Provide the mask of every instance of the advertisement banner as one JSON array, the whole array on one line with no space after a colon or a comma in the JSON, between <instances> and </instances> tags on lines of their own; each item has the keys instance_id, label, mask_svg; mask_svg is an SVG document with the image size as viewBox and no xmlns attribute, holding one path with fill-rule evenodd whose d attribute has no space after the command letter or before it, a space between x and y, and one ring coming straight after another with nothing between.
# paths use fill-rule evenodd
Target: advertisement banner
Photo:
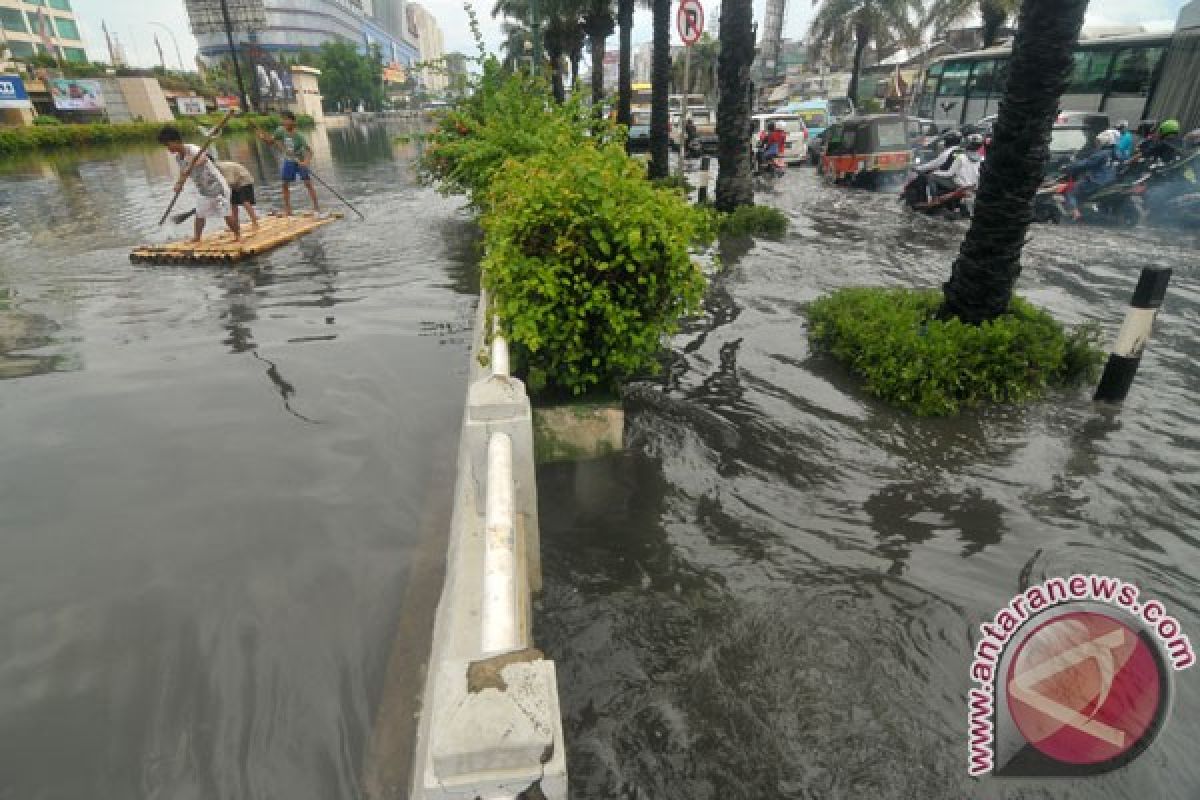
<instances>
[{"instance_id":1,"label":"advertisement banner","mask_svg":"<svg viewBox=\"0 0 1200 800\"><path fill-rule=\"evenodd\" d=\"M265 48L254 45L244 46L244 55L253 70L253 91L256 108L277 108L294 101L295 96L290 69L280 64Z\"/></svg>"},{"instance_id":2,"label":"advertisement banner","mask_svg":"<svg viewBox=\"0 0 1200 800\"><path fill-rule=\"evenodd\" d=\"M223 111L233 109L240 109L240 104L238 96L228 95L230 96L216 96L215 98L216 104L218 109Z\"/></svg>"},{"instance_id":3,"label":"advertisement banner","mask_svg":"<svg viewBox=\"0 0 1200 800\"><path fill-rule=\"evenodd\" d=\"M203 97L177 97L176 101L179 113L182 115L202 115L206 113L206 105Z\"/></svg>"},{"instance_id":4,"label":"advertisement banner","mask_svg":"<svg viewBox=\"0 0 1200 800\"><path fill-rule=\"evenodd\" d=\"M105 100L98 80L88 80L59 78L46 81L49 85L54 105L59 110L103 111L105 107Z\"/></svg>"},{"instance_id":5,"label":"advertisement banner","mask_svg":"<svg viewBox=\"0 0 1200 800\"><path fill-rule=\"evenodd\" d=\"M32 105L21 77L13 75L0 75L0 108L31 109Z\"/></svg>"}]
</instances>

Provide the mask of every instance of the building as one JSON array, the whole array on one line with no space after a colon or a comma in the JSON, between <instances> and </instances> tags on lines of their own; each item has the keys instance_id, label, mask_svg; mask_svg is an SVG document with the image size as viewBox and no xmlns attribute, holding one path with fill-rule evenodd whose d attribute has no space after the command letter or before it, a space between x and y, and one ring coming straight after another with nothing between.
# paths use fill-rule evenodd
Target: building
<instances>
[{"instance_id":1,"label":"building","mask_svg":"<svg viewBox=\"0 0 1200 800\"><path fill-rule=\"evenodd\" d=\"M313 117L316 122L321 122L324 118L322 99L318 83L320 69L297 65L290 68L294 90L294 100L288 107L297 114L306 114Z\"/></svg>"},{"instance_id":2,"label":"building","mask_svg":"<svg viewBox=\"0 0 1200 800\"><path fill-rule=\"evenodd\" d=\"M417 3L409 2L407 6L407 30L418 49L418 60L423 63L439 62L444 56L444 48L443 35L435 17L427 10ZM444 93L449 83L444 68L436 66L422 68L418 73L418 80L421 88L426 92L432 94Z\"/></svg>"},{"instance_id":3,"label":"building","mask_svg":"<svg viewBox=\"0 0 1200 800\"><path fill-rule=\"evenodd\" d=\"M234 19L235 39L239 45L249 41L273 55L293 55L318 49L327 42L351 42L364 54L377 47L385 63L407 66L417 60L418 50L406 38L400 22L405 16L406 0L273 0L268 6L261 0L229 0ZM201 58L210 63L227 58L229 49L226 33L211 21L221 19L217 0L185 0ZM239 19L254 19L254 25L239 24Z\"/></svg>"},{"instance_id":4,"label":"building","mask_svg":"<svg viewBox=\"0 0 1200 800\"><path fill-rule=\"evenodd\" d=\"M40 53L48 54L60 60L76 62L88 61L85 47L70 0L39 0L35 3L22 0L0 0L0 45L7 48L12 58L28 58Z\"/></svg>"}]
</instances>

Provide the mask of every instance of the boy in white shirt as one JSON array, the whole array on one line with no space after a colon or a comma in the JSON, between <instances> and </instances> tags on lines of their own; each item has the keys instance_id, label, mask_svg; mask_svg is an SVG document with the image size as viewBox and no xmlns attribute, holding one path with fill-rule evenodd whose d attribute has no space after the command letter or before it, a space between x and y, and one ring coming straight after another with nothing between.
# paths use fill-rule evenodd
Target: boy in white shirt
<instances>
[{"instance_id":1,"label":"boy in white shirt","mask_svg":"<svg viewBox=\"0 0 1200 800\"><path fill-rule=\"evenodd\" d=\"M230 188L212 160L195 145L183 143L181 132L174 127L166 126L159 132L158 141L174 155L180 171L175 187L176 192L182 191L184 174L192 160L197 159L190 175L199 197L196 207L193 244L200 242L207 219L223 217L233 235L235 241L240 240L240 229L237 218L231 214L229 202Z\"/></svg>"}]
</instances>

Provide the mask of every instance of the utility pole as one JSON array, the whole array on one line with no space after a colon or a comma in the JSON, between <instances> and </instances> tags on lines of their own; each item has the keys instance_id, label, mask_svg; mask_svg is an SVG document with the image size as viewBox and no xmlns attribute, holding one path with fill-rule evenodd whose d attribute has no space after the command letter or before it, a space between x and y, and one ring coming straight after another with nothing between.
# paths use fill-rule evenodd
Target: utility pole
<instances>
[{"instance_id":1,"label":"utility pole","mask_svg":"<svg viewBox=\"0 0 1200 800\"><path fill-rule=\"evenodd\" d=\"M541 38L538 0L530 0L530 24L533 40L533 56L535 67L535 74L540 74L542 67L542 45Z\"/></svg>"},{"instance_id":2,"label":"utility pole","mask_svg":"<svg viewBox=\"0 0 1200 800\"><path fill-rule=\"evenodd\" d=\"M112 39L106 25L106 21L102 21L102 27L105 37L111 64L115 67L118 66Z\"/></svg>"},{"instance_id":3,"label":"utility pole","mask_svg":"<svg viewBox=\"0 0 1200 800\"><path fill-rule=\"evenodd\" d=\"M148 24L158 27L164 30L171 38L176 55L179 71L183 72L187 71L184 66L177 38L172 30L163 23L149 20Z\"/></svg>"},{"instance_id":4,"label":"utility pole","mask_svg":"<svg viewBox=\"0 0 1200 800\"><path fill-rule=\"evenodd\" d=\"M160 64L165 73L167 68L166 65L161 44L156 34L153 35L154 43L160 58Z\"/></svg>"},{"instance_id":5,"label":"utility pole","mask_svg":"<svg viewBox=\"0 0 1200 800\"><path fill-rule=\"evenodd\" d=\"M234 71L239 91L241 109L244 113L250 109L240 67L236 46L234 42L233 31L228 9L227 0L220 0L223 21L231 56Z\"/></svg>"}]
</instances>

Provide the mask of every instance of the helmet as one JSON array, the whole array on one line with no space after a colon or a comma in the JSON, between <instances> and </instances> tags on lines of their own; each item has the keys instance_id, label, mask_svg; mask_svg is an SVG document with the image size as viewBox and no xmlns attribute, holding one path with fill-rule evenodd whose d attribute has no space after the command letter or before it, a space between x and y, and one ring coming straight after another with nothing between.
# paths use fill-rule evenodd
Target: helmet
<instances>
[{"instance_id":1,"label":"helmet","mask_svg":"<svg viewBox=\"0 0 1200 800\"><path fill-rule=\"evenodd\" d=\"M967 149L978 149L984 146L984 139L982 135L978 133L971 133L965 138Z\"/></svg>"},{"instance_id":2,"label":"helmet","mask_svg":"<svg viewBox=\"0 0 1200 800\"><path fill-rule=\"evenodd\" d=\"M1117 130L1121 131L1125 131L1129 126L1129 121L1123 119L1118 122L1116 126Z\"/></svg>"},{"instance_id":3,"label":"helmet","mask_svg":"<svg viewBox=\"0 0 1200 800\"><path fill-rule=\"evenodd\" d=\"M1118 137L1116 131L1109 129L1097 134L1096 139L1097 146L1105 147L1114 146L1117 142Z\"/></svg>"},{"instance_id":4,"label":"helmet","mask_svg":"<svg viewBox=\"0 0 1200 800\"><path fill-rule=\"evenodd\" d=\"M1166 136L1178 134L1180 130L1180 126L1178 121L1174 119L1168 119L1160 124L1158 130L1160 136Z\"/></svg>"},{"instance_id":5,"label":"helmet","mask_svg":"<svg viewBox=\"0 0 1200 800\"><path fill-rule=\"evenodd\" d=\"M943 134L943 141L947 147L951 147L958 146L962 141L962 136L957 130L950 130Z\"/></svg>"}]
</instances>

